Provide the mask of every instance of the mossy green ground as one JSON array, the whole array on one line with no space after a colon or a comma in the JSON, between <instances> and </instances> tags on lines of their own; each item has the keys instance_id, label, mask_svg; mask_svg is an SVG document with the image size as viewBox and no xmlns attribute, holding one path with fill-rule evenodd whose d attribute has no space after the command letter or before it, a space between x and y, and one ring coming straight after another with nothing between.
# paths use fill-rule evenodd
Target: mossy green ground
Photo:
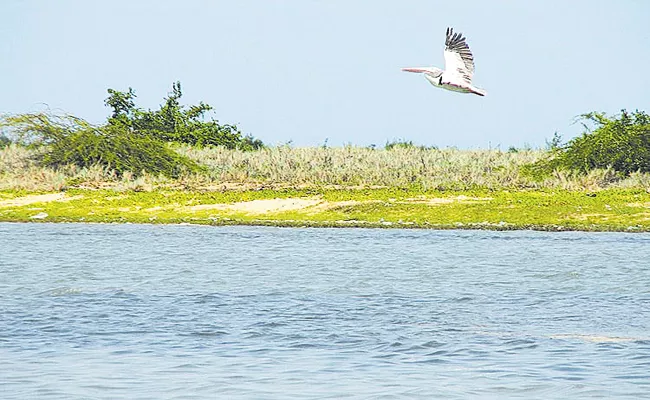
<instances>
[{"instance_id":1,"label":"mossy green ground","mask_svg":"<svg viewBox=\"0 0 650 400\"><path fill-rule=\"evenodd\" d=\"M650 194L643 190L604 190L593 193L557 190L535 191L421 191L413 189L359 189L263 190L208 192L186 191L120 192L108 190L89 190L76 189L58 193L37 193L0 191L0 221L77 222L184 223L220 225L242 224L247 225L349 227L405 227L422 228L578 230L593 231L650 231Z\"/></svg>"}]
</instances>

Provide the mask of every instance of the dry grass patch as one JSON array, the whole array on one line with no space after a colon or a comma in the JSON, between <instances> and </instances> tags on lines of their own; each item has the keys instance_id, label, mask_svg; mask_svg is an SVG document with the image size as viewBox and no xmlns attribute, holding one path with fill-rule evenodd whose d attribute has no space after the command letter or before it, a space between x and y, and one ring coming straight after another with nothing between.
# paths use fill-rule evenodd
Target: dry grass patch
<instances>
[{"instance_id":1,"label":"dry grass patch","mask_svg":"<svg viewBox=\"0 0 650 400\"><path fill-rule=\"evenodd\" d=\"M61 202L70 201L82 198L84 196L76 196L66 197L65 193L49 193L51 194L31 195L0 201L0 208L16 207L20 207L32 204L39 203L43 203L55 201Z\"/></svg>"},{"instance_id":2,"label":"dry grass patch","mask_svg":"<svg viewBox=\"0 0 650 400\"><path fill-rule=\"evenodd\" d=\"M521 150L513 153L496 150L472 150L408 148L378 149L350 146L331 148L316 147L296 148L285 146L271 147L252 152L215 147L197 148L182 146L175 148L177 152L187 156L207 168L199 173L182 175L174 179L145 173L138 175L125 171L121 176L106 167L96 166L81 168L71 165L54 169L40 166L34 161L35 151L14 145L0 149L0 189L39 191L56 191L68 188L84 188L146 191L167 190L243 191L257 189L273 190L313 188L338 189L418 188L424 190L473 190L477 188L522 190L549 188L553 189L597 191L608 188L639 188L650 190L650 173L633 173L624 178L610 169L597 170L584 174L558 170L542 182L534 179L525 172L527 166L547 156L548 152L541 150Z\"/></svg>"},{"instance_id":3,"label":"dry grass patch","mask_svg":"<svg viewBox=\"0 0 650 400\"><path fill-rule=\"evenodd\" d=\"M224 204L223 203L213 204L203 204L186 207L187 210L192 212L209 210L213 210L261 215L268 214L292 211L301 211L322 212L347 207L351 207L364 204L383 203L387 201L381 200L360 200L328 201L324 200L320 197L311 197L309 198L291 198L263 199ZM460 195L452 197L428 198L423 196L401 200L390 199L386 202L397 204L415 204L432 206L436 206L454 203L471 203L482 202L491 200L491 198L483 198Z\"/></svg>"},{"instance_id":4,"label":"dry grass patch","mask_svg":"<svg viewBox=\"0 0 650 400\"><path fill-rule=\"evenodd\" d=\"M284 198L282 199L263 199L248 201L226 204L203 204L187 207L187 209L191 211L218 210L234 212L240 212L248 214L264 214L300 210L320 204L322 200L318 198Z\"/></svg>"}]
</instances>

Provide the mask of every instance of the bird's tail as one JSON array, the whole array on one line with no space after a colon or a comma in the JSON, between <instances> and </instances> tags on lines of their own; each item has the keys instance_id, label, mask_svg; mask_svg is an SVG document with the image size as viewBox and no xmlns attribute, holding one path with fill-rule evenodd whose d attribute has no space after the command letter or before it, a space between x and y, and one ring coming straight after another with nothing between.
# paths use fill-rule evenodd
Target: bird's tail
<instances>
[{"instance_id":1,"label":"bird's tail","mask_svg":"<svg viewBox=\"0 0 650 400\"><path fill-rule=\"evenodd\" d=\"M470 92L480 96L485 96L487 93L484 89L476 88L477 87L472 87Z\"/></svg>"}]
</instances>

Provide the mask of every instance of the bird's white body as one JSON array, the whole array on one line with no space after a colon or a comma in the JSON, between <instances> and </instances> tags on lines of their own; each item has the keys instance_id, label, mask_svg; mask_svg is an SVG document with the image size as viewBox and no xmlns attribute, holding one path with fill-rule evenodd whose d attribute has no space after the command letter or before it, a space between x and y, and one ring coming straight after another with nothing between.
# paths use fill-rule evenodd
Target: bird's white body
<instances>
[{"instance_id":1,"label":"bird's white body","mask_svg":"<svg viewBox=\"0 0 650 400\"><path fill-rule=\"evenodd\" d=\"M476 87L472 84L472 80L474 72L474 63L473 56L462 34L458 33L454 34L452 28L447 29L444 54L446 70L433 67L416 67L402 68L407 72L422 73L427 80L434 86L461 93L472 93L481 96L485 96L486 92L482 89Z\"/></svg>"}]
</instances>

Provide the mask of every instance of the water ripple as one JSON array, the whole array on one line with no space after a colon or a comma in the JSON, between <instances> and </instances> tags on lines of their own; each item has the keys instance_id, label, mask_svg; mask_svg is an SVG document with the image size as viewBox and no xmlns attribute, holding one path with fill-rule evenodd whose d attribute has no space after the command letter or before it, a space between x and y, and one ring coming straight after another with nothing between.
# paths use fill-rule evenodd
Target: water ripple
<instances>
[{"instance_id":1,"label":"water ripple","mask_svg":"<svg viewBox=\"0 0 650 400\"><path fill-rule=\"evenodd\" d=\"M283 229L274 228L108 225L0 224L4 250L0 255L0 380L4 398L238 398L243 399L376 398L650 398L650 268L650 235L518 232Z\"/></svg>"}]
</instances>

